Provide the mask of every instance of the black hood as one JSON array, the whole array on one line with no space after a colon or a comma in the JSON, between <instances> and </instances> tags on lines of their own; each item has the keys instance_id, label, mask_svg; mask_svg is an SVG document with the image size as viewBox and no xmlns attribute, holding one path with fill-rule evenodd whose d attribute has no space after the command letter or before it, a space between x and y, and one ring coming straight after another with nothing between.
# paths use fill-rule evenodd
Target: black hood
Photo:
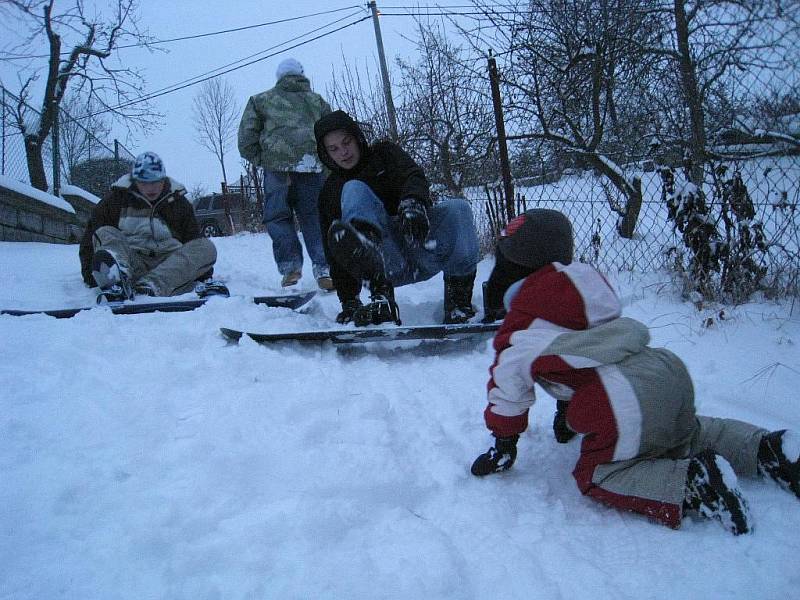
<instances>
[{"instance_id":1,"label":"black hood","mask_svg":"<svg viewBox=\"0 0 800 600\"><path fill-rule=\"evenodd\" d=\"M332 131L343 130L354 136L359 146L361 156L359 164L350 171L355 171L367 156L369 147L364 134L356 121L349 114L339 109L320 118L314 125L314 133L317 144L317 152L320 159L331 171L338 172L344 172L329 156L324 146L323 141L324 136Z\"/></svg>"}]
</instances>

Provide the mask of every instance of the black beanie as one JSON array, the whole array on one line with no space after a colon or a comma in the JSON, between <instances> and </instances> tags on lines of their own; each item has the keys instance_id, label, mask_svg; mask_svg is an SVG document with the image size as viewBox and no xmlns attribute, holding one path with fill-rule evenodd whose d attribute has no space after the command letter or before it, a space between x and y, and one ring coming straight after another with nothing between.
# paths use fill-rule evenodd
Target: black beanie
<instances>
[{"instance_id":1,"label":"black beanie","mask_svg":"<svg viewBox=\"0 0 800 600\"><path fill-rule=\"evenodd\" d=\"M511 220L501 235L498 246L505 258L514 263L529 268L531 273L552 262L571 263L573 258L573 237L571 224L564 214L558 211L549 209L532 209Z\"/></svg>"}]
</instances>

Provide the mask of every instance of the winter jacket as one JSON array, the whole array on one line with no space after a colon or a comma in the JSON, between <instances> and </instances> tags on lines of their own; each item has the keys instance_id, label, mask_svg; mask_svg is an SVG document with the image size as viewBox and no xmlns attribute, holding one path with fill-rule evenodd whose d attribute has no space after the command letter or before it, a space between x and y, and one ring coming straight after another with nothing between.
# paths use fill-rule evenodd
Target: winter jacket
<instances>
[{"instance_id":1,"label":"winter jacket","mask_svg":"<svg viewBox=\"0 0 800 600\"><path fill-rule=\"evenodd\" d=\"M507 315L493 342L496 354L488 387L488 405L484 413L486 424L496 436L519 434L527 428L528 411L534 400L534 382L539 384L557 399L567 401L566 417L569 427L582 435L580 456L572 473L581 492L610 505L639 512L675 528L680 525L682 503L669 500L661 481L650 481L646 478L679 471L678 480L686 476L680 465L699 431L691 379L683 362L666 348L650 348L648 327L637 321L622 316L619 299L599 272L589 265L550 263L508 289L506 295ZM661 469L632 469L634 464L668 458ZM624 486L607 481L610 474L624 473L628 479Z\"/></svg>"},{"instance_id":2,"label":"winter jacket","mask_svg":"<svg viewBox=\"0 0 800 600\"><path fill-rule=\"evenodd\" d=\"M312 91L309 80L301 75L291 74L283 76L272 89L250 97L241 119L238 132L238 146L241 156L251 163L272 171L289 172L322 172L322 167L316 155L313 127L317 120L330 112L330 107L321 96Z\"/></svg>"},{"instance_id":3,"label":"winter jacket","mask_svg":"<svg viewBox=\"0 0 800 600\"><path fill-rule=\"evenodd\" d=\"M397 216L399 202L405 198L415 198L427 207L431 206L428 181L421 167L397 144L387 141L380 141L370 145L358 124L348 115L342 111L335 111L317 122L314 131L317 142L317 151L320 158L331 171L321 191L319 200L320 224L323 235L324 248L331 272L332 278L340 300L344 301L358 296L361 289L361 282L354 278L336 262L330 251L326 234L333 221L341 218L341 195L344 184L351 180L359 180L367 184L382 202L389 216ZM352 134L358 142L361 153L360 161L352 170L340 169L328 155L322 140L326 134L340 129Z\"/></svg>"},{"instance_id":4,"label":"winter jacket","mask_svg":"<svg viewBox=\"0 0 800 600\"><path fill-rule=\"evenodd\" d=\"M93 237L96 230L104 226L112 226L123 232L131 248L139 252L151 254L161 254L173 251L189 241L201 237L192 205L187 199L185 187L173 179L168 179L161 196L152 203L137 191L130 175L125 175L115 182L109 192L95 207L80 244L79 252L82 276L87 285L94 286L95 282L92 275Z\"/></svg>"},{"instance_id":5,"label":"winter jacket","mask_svg":"<svg viewBox=\"0 0 800 600\"><path fill-rule=\"evenodd\" d=\"M608 402L617 407L628 403L626 415L636 421L641 407L666 391L673 396L693 396L691 383L681 361L669 351L649 347L649 333L645 325L629 318L622 317L619 299L601 274L588 264L576 263L565 266L559 263L551 263L531 275L507 292L508 312L494 340L496 355L488 385L488 406L485 413L487 425L496 435L507 436L521 433L527 426L528 410L535 400L534 383L538 383L560 401L587 400L591 403ZM615 448L609 459L622 460L636 457L640 447L632 440L627 440L627 446ZM570 427L582 433L594 432L599 424L591 422L591 415L586 415L587 421L570 419ZM657 390L648 386L654 371L661 384Z\"/></svg>"}]
</instances>

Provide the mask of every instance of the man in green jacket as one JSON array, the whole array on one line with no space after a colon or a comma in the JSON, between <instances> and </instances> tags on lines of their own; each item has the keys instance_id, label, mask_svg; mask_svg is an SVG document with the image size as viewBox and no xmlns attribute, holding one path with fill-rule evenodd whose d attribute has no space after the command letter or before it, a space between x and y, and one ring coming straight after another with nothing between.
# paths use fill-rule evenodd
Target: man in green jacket
<instances>
[{"instance_id":1,"label":"man in green jacket","mask_svg":"<svg viewBox=\"0 0 800 600\"><path fill-rule=\"evenodd\" d=\"M284 287L292 286L301 279L303 254L294 223L295 215L299 224L307 250L313 264L313 272L320 289L332 290L333 286L323 248L318 212L318 197L324 181L322 165L317 156L313 125L323 115L330 113L330 107L320 95L312 91L301 64L293 59L286 59L279 64L276 74L277 82L273 88L249 98L241 120L238 133L238 146L241 156L252 164L262 167L264 180L263 221L272 240L274 256Z\"/></svg>"}]
</instances>

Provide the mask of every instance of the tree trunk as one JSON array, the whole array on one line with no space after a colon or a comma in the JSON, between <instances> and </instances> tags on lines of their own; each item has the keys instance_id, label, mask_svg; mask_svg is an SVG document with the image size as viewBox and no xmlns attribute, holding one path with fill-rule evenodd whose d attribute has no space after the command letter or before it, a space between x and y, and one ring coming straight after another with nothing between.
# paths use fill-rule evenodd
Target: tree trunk
<instances>
[{"instance_id":1,"label":"tree trunk","mask_svg":"<svg viewBox=\"0 0 800 600\"><path fill-rule=\"evenodd\" d=\"M634 177L631 181L627 180L617 168L613 168L595 152L585 152L583 155L587 163L607 178L616 189L625 196L625 210L624 214L615 208L615 212L622 214L622 220L617 227L620 236L627 239L632 239L643 200L641 177Z\"/></svg>"},{"instance_id":2,"label":"tree trunk","mask_svg":"<svg viewBox=\"0 0 800 600\"><path fill-rule=\"evenodd\" d=\"M227 187L227 177L225 165L224 160L224 154L221 154L219 157L222 172L223 176L223 182Z\"/></svg>"},{"instance_id":3,"label":"tree trunk","mask_svg":"<svg viewBox=\"0 0 800 600\"><path fill-rule=\"evenodd\" d=\"M674 5L675 9L676 41L680 58L680 73L684 99L689 110L691 133L690 148L691 170L690 177L692 182L699 186L703 185L703 175L706 156L706 140L703 107L694 64L689 43L689 25L684 4L686 0L675 0Z\"/></svg>"},{"instance_id":4,"label":"tree trunk","mask_svg":"<svg viewBox=\"0 0 800 600\"><path fill-rule=\"evenodd\" d=\"M632 239L634 234L643 199L642 192L641 178L635 177L631 183L631 187L633 191L627 198L625 213L618 227L618 231L621 237L627 239Z\"/></svg>"},{"instance_id":5,"label":"tree trunk","mask_svg":"<svg viewBox=\"0 0 800 600\"><path fill-rule=\"evenodd\" d=\"M33 187L46 192L48 188L48 185L44 163L42 156L42 146L36 135L27 135L25 138L25 150L30 182Z\"/></svg>"},{"instance_id":6,"label":"tree trunk","mask_svg":"<svg viewBox=\"0 0 800 600\"><path fill-rule=\"evenodd\" d=\"M461 196L463 192L460 185L455 180L452 162L452 155L450 151L448 142L446 141L439 145L440 150L439 157L441 165L442 177L447 188L447 192L456 196Z\"/></svg>"}]
</instances>

